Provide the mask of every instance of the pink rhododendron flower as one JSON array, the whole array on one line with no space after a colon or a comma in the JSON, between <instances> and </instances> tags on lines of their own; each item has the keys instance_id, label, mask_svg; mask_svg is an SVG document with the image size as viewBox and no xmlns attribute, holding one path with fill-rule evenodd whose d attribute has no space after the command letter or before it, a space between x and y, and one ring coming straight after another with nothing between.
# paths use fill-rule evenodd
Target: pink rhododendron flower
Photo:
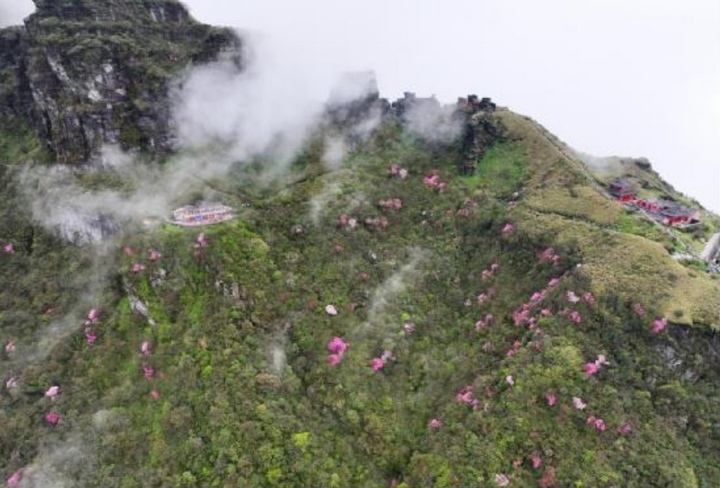
<instances>
[{"instance_id":1,"label":"pink rhododendron flower","mask_svg":"<svg viewBox=\"0 0 720 488\"><path fill-rule=\"evenodd\" d=\"M326 313L329 315L334 316L338 313L336 308L332 305L327 305L325 308Z\"/></svg>"},{"instance_id":2,"label":"pink rhododendron flower","mask_svg":"<svg viewBox=\"0 0 720 488\"><path fill-rule=\"evenodd\" d=\"M5 351L5 352L9 354L15 351L16 350L16 346L14 341L7 341L4 347Z\"/></svg>"},{"instance_id":3,"label":"pink rhododendron flower","mask_svg":"<svg viewBox=\"0 0 720 488\"><path fill-rule=\"evenodd\" d=\"M340 355L336 354L329 354L327 358L327 362L332 366L334 366L338 365L341 361L341 359Z\"/></svg>"},{"instance_id":4,"label":"pink rhododendron flower","mask_svg":"<svg viewBox=\"0 0 720 488\"><path fill-rule=\"evenodd\" d=\"M435 431L439 430L442 426L442 422L439 418L435 418L431 420L430 420L428 424L428 428L431 430Z\"/></svg>"},{"instance_id":5,"label":"pink rhododendron flower","mask_svg":"<svg viewBox=\"0 0 720 488\"><path fill-rule=\"evenodd\" d=\"M399 175L400 167L396 164L392 164L390 168L390 176L397 176Z\"/></svg>"},{"instance_id":6,"label":"pink rhododendron flower","mask_svg":"<svg viewBox=\"0 0 720 488\"><path fill-rule=\"evenodd\" d=\"M556 405L557 399L556 395L553 393L549 391L545 393L545 396L548 406L552 406Z\"/></svg>"},{"instance_id":7,"label":"pink rhododendron flower","mask_svg":"<svg viewBox=\"0 0 720 488\"><path fill-rule=\"evenodd\" d=\"M327 343L327 348L331 353L336 354L342 356L348 350L349 344L339 337L335 336Z\"/></svg>"},{"instance_id":8,"label":"pink rhododendron flower","mask_svg":"<svg viewBox=\"0 0 720 488\"><path fill-rule=\"evenodd\" d=\"M204 233L200 233L197 237L196 239L196 243L195 247L198 248L203 248L207 247L208 243L208 241Z\"/></svg>"},{"instance_id":9,"label":"pink rhododendron flower","mask_svg":"<svg viewBox=\"0 0 720 488\"><path fill-rule=\"evenodd\" d=\"M585 303L590 305L595 303L595 299L592 293L588 292L587 292L583 294L583 299Z\"/></svg>"},{"instance_id":10,"label":"pink rhododendron flower","mask_svg":"<svg viewBox=\"0 0 720 488\"><path fill-rule=\"evenodd\" d=\"M377 205L382 208L390 210L397 211L401 210L403 205L401 199L397 198L392 198L394 199L380 200Z\"/></svg>"},{"instance_id":11,"label":"pink rhododendron flower","mask_svg":"<svg viewBox=\"0 0 720 488\"><path fill-rule=\"evenodd\" d=\"M580 324L582 322L582 318L581 314L577 311L570 311L568 315L568 317L572 322L576 324Z\"/></svg>"},{"instance_id":12,"label":"pink rhododendron flower","mask_svg":"<svg viewBox=\"0 0 720 488\"><path fill-rule=\"evenodd\" d=\"M14 254L15 252L15 250L13 244L9 243L3 247L4 252L7 254Z\"/></svg>"},{"instance_id":13,"label":"pink rhododendron flower","mask_svg":"<svg viewBox=\"0 0 720 488\"><path fill-rule=\"evenodd\" d=\"M5 385L7 390L12 390L18 387L19 385L18 380L16 377L12 377L7 380Z\"/></svg>"},{"instance_id":14,"label":"pink rhododendron flower","mask_svg":"<svg viewBox=\"0 0 720 488\"><path fill-rule=\"evenodd\" d=\"M606 359L605 355L601 355L600 354L595 362L598 366L604 365L608 365L609 363Z\"/></svg>"},{"instance_id":15,"label":"pink rhododendron flower","mask_svg":"<svg viewBox=\"0 0 720 488\"><path fill-rule=\"evenodd\" d=\"M587 405L585 404L581 398L577 397L573 397L572 399L572 403L574 408L579 410L583 410L585 409Z\"/></svg>"},{"instance_id":16,"label":"pink rhododendron flower","mask_svg":"<svg viewBox=\"0 0 720 488\"><path fill-rule=\"evenodd\" d=\"M479 306L481 306L486 302L488 298L486 294L484 293L480 293L477 297L477 302Z\"/></svg>"},{"instance_id":17,"label":"pink rhododendron flower","mask_svg":"<svg viewBox=\"0 0 720 488\"><path fill-rule=\"evenodd\" d=\"M149 394L152 399L154 400L158 400L160 398L160 394L156 389L152 389Z\"/></svg>"},{"instance_id":18,"label":"pink rhododendron flower","mask_svg":"<svg viewBox=\"0 0 720 488\"><path fill-rule=\"evenodd\" d=\"M544 308L546 309L542 309L540 313L542 314L540 315L547 317L552 316L552 313L550 309Z\"/></svg>"},{"instance_id":19,"label":"pink rhododendron flower","mask_svg":"<svg viewBox=\"0 0 720 488\"><path fill-rule=\"evenodd\" d=\"M145 378L150 379L154 376L155 372L153 368L149 365L145 365L144 367L143 365L143 371Z\"/></svg>"},{"instance_id":20,"label":"pink rhododendron flower","mask_svg":"<svg viewBox=\"0 0 720 488\"><path fill-rule=\"evenodd\" d=\"M607 426L603 419L595 417L594 415L590 415L587 420L587 424L590 425L594 426L597 430L601 431L605 431L607 427Z\"/></svg>"},{"instance_id":21,"label":"pink rhododendron flower","mask_svg":"<svg viewBox=\"0 0 720 488\"><path fill-rule=\"evenodd\" d=\"M151 262L155 262L159 260L162 256L163 255L159 252L155 250L151 250L150 252L149 250L148 258Z\"/></svg>"},{"instance_id":22,"label":"pink rhododendron flower","mask_svg":"<svg viewBox=\"0 0 720 488\"><path fill-rule=\"evenodd\" d=\"M515 349L509 349L506 354L507 357L514 357L516 354L517 353Z\"/></svg>"},{"instance_id":23,"label":"pink rhododendron flower","mask_svg":"<svg viewBox=\"0 0 720 488\"><path fill-rule=\"evenodd\" d=\"M508 233L513 231L514 229L514 225L511 223L506 223L502 230L503 233Z\"/></svg>"},{"instance_id":24,"label":"pink rhododendron flower","mask_svg":"<svg viewBox=\"0 0 720 488\"><path fill-rule=\"evenodd\" d=\"M143 341L140 347L140 351L143 356L149 356L151 353L151 346L149 342L147 341Z\"/></svg>"},{"instance_id":25,"label":"pink rhododendron flower","mask_svg":"<svg viewBox=\"0 0 720 488\"><path fill-rule=\"evenodd\" d=\"M59 386L53 385L45 392L45 396L49 398L54 399L59 393Z\"/></svg>"},{"instance_id":26,"label":"pink rhododendron flower","mask_svg":"<svg viewBox=\"0 0 720 488\"><path fill-rule=\"evenodd\" d=\"M58 424L60 420L60 416L57 412L52 411L45 414L44 418L47 424L54 426Z\"/></svg>"},{"instance_id":27,"label":"pink rhododendron flower","mask_svg":"<svg viewBox=\"0 0 720 488\"><path fill-rule=\"evenodd\" d=\"M455 397L458 402L470 404L474 401L473 386L466 386L461 390L457 393Z\"/></svg>"},{"instance_id":28,"label":"pink rhododendron flower","mask_svg":"<svg viewBox=\"0 0 720 488\"><path fill-rule=\"evenodd\" d=\"M130 257L134 255L134 250L130 247L124 247L124 253L126 257Z\"/></svg>"},{"instance_id":29,"label":"pink rhododendron flower","mask_svg":"<svg viewBox=\"0 0 720 488\"><path fill-rule=\"evenodd\" d=\"M584 365L584 370L587 376L588 377L592 376L597 373L600 368L597 364L593 362L589 362Z\"/></svg>"},{"instance_id":30,"label":"pink rhododendron flower","mask_svg":"<svg viewBox=\"0 0 720 488\"><path fill-rule=\"evenodd\" d=\"M652 332L656 334L657 334L664 330L667 324L667 320L664 318L658 318L653 321L652 328Z\"/></svg>"},{"instance_id":31,"label":"pink rhododendron flower","mask_svg":"<svg viewBox=\"0 0 720 488\"><path fill-rule=\"evenodd\" d=\"M628 435L633 432L631 431L633 430L631 424L627 422L625 422L618 428L618 432L622 435Z\"/></svg>"},{"instance_id":32,"label":"pink rhododendron flower","mask_svg":"<svg viewBox=\"0 0 720 488\"><path fill-rule=\"evenodd\" d=\"M507 384L511 386L514 386L515 382L513 376L511 375L507 375L505 379Z\"/></svg>"},{"instance_id":33,"label":"pink rhododendron flower","mask_svg":"<svg viewBox=\"0 0 720 488\"><path fill-rule=\"evenodd\" d=\"M580 301L580 298L572 291L568 291L567 294L567 300L571 303L576 303Z\"/></svg>"},{"instance_id":34,"label":"pink rhododendron flower","mask_svg":"<svg viewBox=\"0 0 720 488\"><path fill-rule=\"evenodd\" d=\"M405 323L403 327L404 331L408 334L413 333L415 330L415 324L413 323Z\"/></svg>"},{"instance_id":35,"label":"pink rhododendron flower","mask_svg":"<svg viewBox=\"0 0 720 488\"><path fill-rule=\"evenodd\" d=\"M136 274L137 274L145 270L145 266L143 264L139 263L134 263L131 268L131 271Z\"/></svg>"},{"instance_id":36,"label":"pink rhododendron flower","mask_svg":"<svg viewBox=\"0 0 720 488\"><path fill-rule=\"evenodd\" d=\"M384 368L385 362L381 357L376 357L372 359L371 363L371 367L375 372L379 371Z\"/></svg>"},{"instance_id":37,"label":"pink rhododendron flower","mask_svg":"<svg viewBox=\"0 0 720 488\"><path fill-rule=\"evenodd\" d=\"M439 175L438 176L435 172L430 174L426 175L423 180L423 182L426 186L431 187L438 187L441 183Z\"/></svg>"},{"instance_id":38,"label":"pink rhododendron flower","mask_svg":"<svg viewBox=\"0 0 720 488\"><path fill-rule=\"evenodd\" d=\"M401 168L398 174L401 179L405 179L409 176L409 172L407 169L403 168Z\"/></svg>"},{"instance_id":39,"label":"pink rhododendron flower","mask_svg":"<svg viewBox=\"0 0 720 488\"><path fill-rule=\"evenodd\" d=\"M542 465L542 459L540 454L538 451L534 451L532 455L530 457L531 462L534 469L539 469Z\"/></svg>"},{"instance_id":40,"label":"pink rhododendron flower","mask_svg":"<svg viewBox=\"0 0 720 488\"><path fill-rule=\"evenodd\" d=\"M18 486L20 482L22 479L23 474L22 469L20 469L16 471L6 479L6 483L8 487L11 487Z\"/></svg>"},{"instance_id":41,"label":"pink rhododendron flower","mask_svg":"<svg viewBox=\"0 0 720 488\"><path fill-rule=\"evenodd\" d=\"M86 342L91 345L96 343L97 339L97 335L91 332L87 332L85 335L86 339Z\"/></svg>"},{"instance_id":42,"label":"pink rhododendron flower","mask_svg":"<svg viewBox=\"0 0 720 488\"><path fill-rule=\"evenodd\" d=\"M91 309L90 309L87 315L87 320L92 323L94 324L98 322L100 313L98 309L93 308Z\"/></svg>"},{"instance_id":43,"label":"pink rhododendron flower","mask_svg":"<svg viewBox=\"0 0 720 488\"><path fill-rule=\"evenodd\" d=\"M507 475L500 473L495 475L495 483L500 487L504 487L508 485L510 481Z\"/></svg>"}]
</instances>

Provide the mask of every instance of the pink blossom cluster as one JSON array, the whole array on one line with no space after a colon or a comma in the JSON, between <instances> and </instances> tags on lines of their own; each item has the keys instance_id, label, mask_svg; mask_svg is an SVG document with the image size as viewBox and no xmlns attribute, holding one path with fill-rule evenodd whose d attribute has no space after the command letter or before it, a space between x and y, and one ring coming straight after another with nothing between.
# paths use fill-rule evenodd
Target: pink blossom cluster
<instances>
[{"instance_id":1,"label":"pink blossom cluster","mask_svg":"<svg viewBox=\"0 0 720 488\"><path fill-rule=\"evenodd\" d=\"M201 232L197 237L196 240L195 248L200 249L206 248L208 246L208 242L207 238L204 233Z\"/></svg>"},{"instance_id":2,"label":"pink blossom cluster","mask_svg":"<svg viewBox=\"0 0 720 488\"><path fill-rule=\"evenodd\" d=\"M483 270L482 275L482 280L486 280L490 278L498 271L499 267L500 266L496 263L492 263L486 270Z\"/></svg>"},{"instance_id":3,"label":"pink blossom cluster","mask_svg":"<svg viewBox=\"0 0 720 488\"><path fill-rule=\"evenodd\" d=\"M342 228L350 229L354 229L357 225L357 218L351 217L346 214L341 214L338 219L338 226Z\"/></svg>"},{"instance_id":4,"label":"pink blossom cluster","mask_svg":"<svg viewBox=\"0 0 720 488\"><path fill-rule=\"evenodd\" d=\"M57 412L53 411L49 411L51 412L46 413L44 417L45 421L48 425L55 426L60 422L60 416Z\"/></svg>"},{"instance_id":5,"label":"pink blossom cluster","mask_svg":"<svg viewBox=\"0 0 720 488\"><path fill-rule=\"evenodd\" d=\"M587 424L590 425L594 426L597 430L601 431L601 432L606 430L607 426L604 420L593 415L590 415L587 419Z\"/></svg>"},{"instance_id":6,"label":"pink blossom cluster","mask_svg":"<svg viewBox=\"0 0 720 488\"><path fill-rule=\"evenodd\" d=\"M599 355L597 359L593 362L589 362L584 365L584 371L588 377L592 376L600 370L601 366L609 364L606 359L604 355Z\"/></svg>"},{"instance_id":7,"label":"pink blossom cluster","mask_svg":"<svg viewBox=\"0 0 720 488\"><path fill-rule=\"evenodd\" d=\"M6 255L7 254L11 255L15 253L15 251L14 247L12 243L8 243L3 246L3 251Z\"/></svg>"},{"instance_id":8,"label":"pink blossom cluster","mask_svg":"<svg viewBox=\"0 0 720 488\"><path fill-rule=\"evenodd\" d=\"M515 341L513 344L512 348L507 351L506 356L509 357L514 357L518 351L519 351L523 344L519 341Z\"/></svg>"},{"instance_id":9,"label":"pink blossom cluster","mask_svg":"<svg viewBox=\"0 0 720 488\"><path fill-rule=\"evenodd\" d=\"M84 331L85 333L86 342L91 345L96 343L98 337L96 333L95 328L99 322L100 312L97 308L92 308L88 313L86 319L84 323L85 327Z\"/></svg>"},{"instance_id":10,"label":"pink blossom cluster","mask_svg":"<svg viewBox=\"0 0 720 488\"><path fill-rule=\"evenodd\" d=\"M539 469L542 465L542 458L539 452L538 451L534 451L530 457L531 462L533 469Z\"/></svg>"},{"instance_id":11,"label":"pink blossom cluster","mask_svg":"<svg viewBox=\"0 0 720 488\"><path fill-rule=\"evenodd\" d=\"M383 369L386 363L385 359L381 357L376 357L371 360L371 367L373 371L377 372Z\"/></svg>"},{"instance_id":12,"label":"pink blossom cluster","mask_svg":"<svg viewBox=\"0 0 720 488\"><path fill-rule=\"evenodd\" d=\"M631 424L627 422L625 422L620 426L618 428L618 433L622 435L627 435L631 434L633 430Z\"/></svg>"},{"instance_id":13,"label":"pink blossom cluster","mask_svg":"<svg viewBox=\"0 0 720 488\"><path fill-rule=\"evenodd\" d=\"M369 227L374 228L380 228L384 229L388 227L389 223L388 219L384 215L379 217L371 218L367 218L364 220L364 224Z\"/></svg>"},{"instance_id":14,"label":"pink blossom cluster","mask_svg":"<svg viewBox=\"0 0 720 488\"><path fill-rule=\"evenodd\" d=\"M155 262L159 261L162 256L163 255L159 252L155 250L150 250L148 253L148 257L149 261L154 262Z\"/></svg>"},{"instance_id":15,"label":"pink blossom cluster","mask_svg":"<svg viewBox=\"0 0 720 488\"><path fill-rule=\"evenodd\" d=\"M587 406L580 397L573 397L572 400L573 407L578 410L584 410Z\"/></svg>"},{"instance_id":16,"label":"pink blossom cluster","mask_svg":"<svg viewBox=\"0 0 720 488\"><path fill-rule=\"evenodd\" d=\"M554 265L559 265L560 261L560 257L555 253L553 247L549 247L538 254L538 258L541 263L551 263Z\"/></svg>"},{"instance_id":17,"label":"pink blossom cluster","mask_svg":"<svg viewBox=\"0 0 720 488\"><path fill-rule=\"evenodd\" d=\"M653 321L652 326L652 332L656 334L658 334L661 332L666 328L667 324L667 319L665 318L657 318Z\"/></svg>"},{"instance_id":18,"label":"pink blossom cluster","mask_svg":"<svg viewBox=\"0 0 720 488\"><path fill-rule=\"evenodd\" d=\"M6 480L6 484L8 487L12 487L17 486L19 485L22 479L23 475L23 471L22 469L18 469L18 470L11 474Z\"/></svg>"},{"instance_id":19,"label":"pink blossom cluster","mask_svg":"<svg viewBox=\"0 0 720 488\"><path fill-rule=\"evenodd\" d=\"M475 202L470 201L472 202L467 202L457 211L457 215L462 217L466 217L466 218L470 216L474 213L475 208L479 205Z\"/></svg>"},{"instance_id":20,"label":"pink blossom cluster","mask_svg":"<svg viewBox=\"0 0 720 488\"><path fill-rule=\"evenodd\" d=\"M505 487L506 485L507 487L510 482L510 480L508 476L502 473L498 473L500 474L496 474L494 479L496 484L500 487Z\"/></svg>"},{"instance_id":21,"label":"pink blossom cluster","mask_svg":"<svg viewBox=\"0 0 720 488\"><path fill-rule=\"evenodd\" d=\"M484 318L479 320L475 323L475 327L477 331L483 330L486 327L494 320L494 315L492 314L486 314Z\"/></svg>"},{"instance_id":22,"label":"pink blossom cluster","mask_svg":"<svg viewBox=\"0 0 720 488\"><path fill-rule=\"evenodd\" d=\"M502 230L502 233L505 234L509 233L513 231L515 227L512 223L509 222L505 224Z\"/></svg>"},{"instance_id":23,"label":"pink blossom cluster","mask_svg":"<svg viewBox=\"0 0 720 488\"><path fill-rule=\"evenodd\" d=\"M151 379L153 378L155 374L155 370L151 366L147 364L143 366L143 373L146 379Z\"/></svg>"},{"instance_id":24,"label":"pink blossom cluster","mask_svg":"<svg viewBox=\"0 0 720 488\"><path fill-rule=\"evenodd\" d=\"M146 268L144 264L137 262L136 262L132 264L131 269L132 273L137 274L143 272Z\"/></svg>"},{"instance_id":25,"label":"pink blossom cluster","mask_svg":"<svg viewBox=\"0 0 720 488\"><path fill-rule=\"evenodd\" d=\"M545 394L545 398L547 402L548 406L555 406L557 402L557 397L555 393L551 391L546 391Z\"/></svg>"},{"instance_id":26,"label":"pink blossom cluster","mask_svg":"<svg viewBox=\"0 0 720 488\"><path fill-rule=\"evenodd\" d=\"M397 198L391 198L393 199L381 200L378 203L378 207L389 210L398 211L402 209L403 205L401 199Z\"/></svg>"},{"instance_id":27,"label":"pink blossom cluster","mask_svg":"<svg viewBox=\"0 0 720 488\"><path fill-rule=\"evenodd\" d=\"M582 315L578 311L569 309L565 309L558 313L560 315L567 318L572 322L578 326L582 322Z\"/></svg>"},{"instance_id":28,"label":"pink blossom cluster","mask_svg":"<svg viewBox=\"0 0 720 488\"><path fill-rule=\"evenodd\" d=\"M470 404L474 409L479 409L483 404L474 396L473 389L472 385L468 385L459 391L455 396L456 400L461 403Z\"/></svg>"},{"instance_id":29,"label":"pink blossom cluster","mask_svg":"<svg viewBox=\"0 0 720 488\"><path fill-rule=\"evenodd\" d=\"M440 177L437 170L434 170L428 174L424 177L423 182L426 186L439 189L439 190L443 190L447 188L447 184L441 181Z\"/></svg>"},{"instance_id":30,"label":"pink blossom cluster","mask_svg":"<svg viewBox=\"0 0 720 488\"><path fill-rule=\"evenodd\" d=\"M332 366L338 365L341 361L344 355L348 349L350 344L346 342L340 337L334 336L327 344L327 348L330 354L327 358L328 363Z\"/></svg>"},{"instance_id":31,"label":"pink blossom cluster","mask_svg":"<svg viewBox=\"0 0 720 488\"><path fill-rule=\"evenodd\" d=\"M60 391L60 390L59 386L55 385L53 385L47 389L45 393L46 397L51 399L52 400L56 398Z\"/></svg>"},{"instance_id":32,"label":"pink blossom cluster","mask_svg":"<svg viewBox=\"0 0 720 488\"><path fill-rule=\"evenodd\" d=\"M431 431L435 431L439 430L442 426L442 422L441 420L437 418L432 418L428 423L428 427Z\"/></svg>"},{"instance_id":33,"label":"pink blossom cluster","mask_svg":"<svg viewBox=\"0 0 720 488\"><path fill-rule=\"evenodd\" d=\"M140 346L140 352L142 356L147 357L151 355L151 346L149 342L150 341L143 341Z\"/></svg>"},{"instance_id":34,"label":"pink blossom cluster","mask_svg":"<svg viewBox=\"0 0 720 488\"><path fill-rule=\"evenodd\" d=\"M408 177L409 173L407 169L403 168L396 164L392 164L390 168L389 173L390 177L396 177L401 179L405 179Z\"/></svg>"}]
</instances>

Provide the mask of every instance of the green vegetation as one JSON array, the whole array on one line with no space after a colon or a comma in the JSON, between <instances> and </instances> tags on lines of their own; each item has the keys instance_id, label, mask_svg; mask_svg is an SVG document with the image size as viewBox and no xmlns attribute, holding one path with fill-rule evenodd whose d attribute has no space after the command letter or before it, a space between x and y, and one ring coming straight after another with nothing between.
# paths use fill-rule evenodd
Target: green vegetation
<instances>
[{"instance_id":1,"label":"green vegetation","mask_svg":"<svg viewBox=\"0 0 720 488\"><path fill-rule=\"evenodd\" d=\"M508 196L514 192L520 190L528 174L527 167L527 157L526 152L522 146L516 143L509 142L496 144L486 151L482 159L478 164L474 175L463 178L464 183L472 190L483 189L492 191L496 195L500 197Z\"/></svg>"},{"instance_id":2,"label":"green vegetation","mask_svg":"<svg viewBox=\"0 0 720 488\"><path fill-rule=\"evenodd\" d=\"M162 226L127 235L103 262L112 263L104 272L80 249L62 243L22 219L4 220L2 237L16 243L17 253L0 256L3 339L16 341L17 351L0 359L21 386L0 396L4 429L0 432L0 469L5 476L26 464L46 473L69 473L38 446L61 450L82 444L77 454L102 469L79 469L71 475L81 486L335 487L358 486L494 486L496 475L504 473L518 486L713 486L720 483L720 472L713 460L720 446L720 378L717 358L706 353L710 332L673 326L659 336L650 332L652 317L665 314L663 294L645 292L641 280L663 268L677 286L706 286L702 275L694 279L658 256L647 260L652 234L636 238L557 215L525 216L522 206L510 212L496 196L501 161L520 165L526 152L520 143L492 148L485 159L489 167L470 180L486 192L471 195L467 179L452 174L454 149L427 148L388 122L350 156L342 170L320 173L319 148L306 151L294 167L292 186L255 189L247 180L212 182L254 203L238 220L204 229L208 246L196 248L197 230ZM538 329L514 325L513 312L558 275L564 278L542 303L554 316L539 318ZM83 316L91 305L102 309L94 346L84 341ZM338 366L328 365L326 343L335 335L351 344ZM388 228L337 226L343 212L360 220L386 215ZM3 187L6 216L24 204L11 185ZM422 176L439 167L446 191L423 186ZM700 317L691 305L671 301L683 316L668 313L671 322ZM39 356L37 340L48 336L59 320L68 325ZM565 293L595 291L595 304L569 304ZM602 353L610 363L589 379L582 368ZM314 221L308 203L329 188L333 191ZM87 269L111 275L111 284L86 295L95 282ZM132 309L127 291L144 302L155 325ZM98 175L83 177L89 190L116 184ZM378 208L378 200L400 198L404 208L395 212ZM409 168L408 180L387 177L390 163ZM619 221L620 232L646 232L629 216ZM537 258L550 245L561 259L556 267ZM475 408L454 398L469 385L478 403ZM43 425L43 415L51 408L63 417L57 427ZM374 373L369 362L387 351L391 355L383 369ZM583 322L577 326L558 312L571 308L580 312ZM53 383L62 389L54 402L41 395ZM608 425L603 433L586 421L593 414ZM476 296L493 288L496 294L480 307ZM496 317L479 331L475 324L489 313ZM520 179L500 188L500 196L518 188ZM648 309L642 318L632 311L634 301ZM588 404L584 411L573 408L573 396ZM142 341L152 344L149 356L139 354ZM147 259L151 248L163 254L157 262ZM493 262L499 265L494 276L482 277ZM143 366L154 368L153 378L143 378ZM517 226L511 233L501 232L508 220ZM329 303L339 310L335 317L324 312ZM622 271L604 276L611 262ZM132 263L144 263L144 271L132 273ZM443 422L435 431L427 426L433 418ZM555 395L558 404L548 405L547 394ZM632 433L617 432L627 422Z\"/></svg>"}]
</instances>

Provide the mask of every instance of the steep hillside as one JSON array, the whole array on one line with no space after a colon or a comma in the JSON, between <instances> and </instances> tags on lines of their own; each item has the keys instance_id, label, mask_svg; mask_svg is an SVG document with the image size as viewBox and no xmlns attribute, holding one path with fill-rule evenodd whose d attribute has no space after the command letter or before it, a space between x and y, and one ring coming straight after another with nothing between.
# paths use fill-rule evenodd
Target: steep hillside
<instances>
[{"instance_id":1,"label":"steep hillside","mask_svg":"<svg viewBox=\"0 0 720 488\"><path fill-rule=\"evenodd\" d=\"M293 159L282 167L264 154L231 163L221 174L200 171L222 153L217 147L169 152L157 163L151 148L126 141L140 156L140 162L77 168L50 150L16 108L2 113L3 121L25 120L0 140L0 202L0 387L0 474L11 487L467 487L471 486L608 487L709 487L720 486L720 338L720 280L701 263L672 257L708 239L717 228L710 215L701 231L685 233L653 223L608 195L604 186L617 175L588 165L535 121L472 96L449 108L410 95L391 104L372 91L330 107ZM169 203L180 205L216 200L235 209L235 219L201 227L177 227L132 200L154 202L146 193L169 194ZM195 25L174 2L111 2L103 17L144 29L162 5L166 22ZM79 30L86 23L71 6L85 2L37 2L40 10ZM29 42L27 32L16 29L3 32L5 42ZM23 63L1 51L1 74ZM148 88L150 113L167 102ZM193 44L183 29L174 33L177 45ZM53 212L60 203L87 213ZM129 115L133 110L119 103L113 110Z\"/></svg>"},{"instance_id":2,"label":"steep hillside","mask_svg":"<svg viewBox=\"0 0 720 488\"><path fill-rule=\"evenodd\" d=\"M0 30L0 105L3 116L2 131L13 133L18 123L32 128L57 161L65 163L84 163L106 143L120 144L126 149L142 149L162 154L173 147L169 125L169 83L174 75L191 65L210 61L222 57L233 58L240 65L240 42L232 31L201 24L192 19L183 5L174 0L116 1L69 0L53 1L36 0L37 11L27 18L24 26Z\"/></svg>"}]
</instances>

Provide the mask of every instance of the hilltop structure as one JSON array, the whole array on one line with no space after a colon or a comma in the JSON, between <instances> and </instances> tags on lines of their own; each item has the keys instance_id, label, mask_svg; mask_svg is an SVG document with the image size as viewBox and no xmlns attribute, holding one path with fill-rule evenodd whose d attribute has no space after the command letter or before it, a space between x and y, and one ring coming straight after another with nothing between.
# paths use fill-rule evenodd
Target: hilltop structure
<instances>
[{"instance_id":1,"label":"hilltop structure","mask_svg":"<svg viewBox=\"0 0 720 488\"><path fill-rule=\"evenodd\" d=\"M202 203L198 205L190 205L179 208L173 211L173 218L172 223L182 226L188 226L192 227L197 226L210 225L234 219L233 208L217 203Z\"/></svg>"}]
</instances>

